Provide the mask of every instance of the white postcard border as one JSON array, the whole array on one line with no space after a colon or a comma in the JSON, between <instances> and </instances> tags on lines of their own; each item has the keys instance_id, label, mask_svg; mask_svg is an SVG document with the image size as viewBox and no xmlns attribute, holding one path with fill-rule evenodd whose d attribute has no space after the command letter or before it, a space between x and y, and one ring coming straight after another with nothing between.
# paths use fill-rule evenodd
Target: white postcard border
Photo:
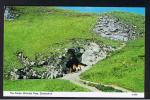
<instances>
[{"instance_id":1,"label":"white postcard border","mask_svg":"<svg viewBox=\"0 0 150 100\"><path fill-rule=\"evenodd\" d=\"M135 92L129 92L123 93L125 92L120 93L114 92L53 92L37 91L4 91L3 94L4 97L87 97L98 98L96 97L101 98L101 97L106 98L112 98L110 97L117 98L144 98L144 93L142 92L143 93Z\"/></svg>"}]
</instances>

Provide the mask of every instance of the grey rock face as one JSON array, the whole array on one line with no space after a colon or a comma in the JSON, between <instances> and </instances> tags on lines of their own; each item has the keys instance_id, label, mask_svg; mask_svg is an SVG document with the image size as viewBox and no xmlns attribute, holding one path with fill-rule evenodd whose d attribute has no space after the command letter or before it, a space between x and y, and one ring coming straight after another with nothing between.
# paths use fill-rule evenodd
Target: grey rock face
<instances>
[{"instance_id":1,"label":"grey rock face","mask_svg":"<svg viewBox=\"0 0 150 100\"><path fill-rule=\"evenodd\" d=\"M134 33L135 33L133 26L130 26L121 22L119 19L108 16L101 16L96 23L95 27L93 29L94 32L101 35L103 37L109 38L115 40L127 41L133 39L137 38L136 37Z\"/></svg>"},{"instance_id":2,"label":"grey rock face","mask_svg":"<svg viewBox=\"0 0 150 100\"><path fill-rule=\"evenodd\" d=\"M93 42L89 43L89 44L85 46L85 51L82 56L82 63L84 63L88 65L89 66L90 66L96 63L100 60L106 58L107 54L107 52L108 51L104 50L105 49L101 47L97 44Z\"/></svg>"}]
</instances>

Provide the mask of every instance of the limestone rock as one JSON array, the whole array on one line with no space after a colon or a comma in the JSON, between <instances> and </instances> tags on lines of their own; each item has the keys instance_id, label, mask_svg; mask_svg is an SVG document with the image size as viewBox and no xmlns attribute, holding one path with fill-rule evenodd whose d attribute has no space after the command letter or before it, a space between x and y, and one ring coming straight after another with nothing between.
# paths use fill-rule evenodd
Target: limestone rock
<instances>
[{"instance_id":1,"label":"limestone rock","mask_svg":"<svg viewBox=\"0 0 150 100\"><path fill-rule=\"evenodd\" d=\"M101 47L95 43L89 43L87 46L86 44L85 51L82 56L82 63L84 63L90 66L91 65L95 64L97 61L106 57L106 52L103 51L103 48L99 48ZM98 58L100 59L97 59Z\"/></svg>"},{"instance_id":2,"label":"limestone rock","mask_svg":"<svg viewBox=\"0 0 150 100\"><path fill-rule=\"evenodd\" d=\"M11 79L15 80L18 79L53 79L57 78L62 77L66 74L70 73L70 67L76 64L79 64L84 66L89 65L89 66L94 64L103 59L106 58L107 54L108 53L115 50L115 49L110 46L100 45L94 42L88 42L81 47L79 46L70 48L66 48L66 52L64 54L54 55L56 56L52 55L47 57L43 57L45 56L41 54L38 54L38 56L36 56L34 61L29 59L27 56L25 56L23 52L18 52L17 55L18 60L23 64L22 68L12 70L10 73ZM42 69L47 69L42 71L37 70L35 70L39 68ZM74 70L77 71L81 71L79 70Z\"/></svg>"},{"instance_id":3,"label":"limestone rock","mask_svg":"<svg viewBox=\"0 0 150 100\"><path fill-rule=\"evenodd\" d=\"M95 27L93 29L94 32L102 36L103 37L109 38L115 40L127 41L133 39L137 38L136 37L134 29L135 30L134 25L134 27L126 24L122 22L117 18L108 16L101 16L97 21Z\"/></svg>"}]
</instances>

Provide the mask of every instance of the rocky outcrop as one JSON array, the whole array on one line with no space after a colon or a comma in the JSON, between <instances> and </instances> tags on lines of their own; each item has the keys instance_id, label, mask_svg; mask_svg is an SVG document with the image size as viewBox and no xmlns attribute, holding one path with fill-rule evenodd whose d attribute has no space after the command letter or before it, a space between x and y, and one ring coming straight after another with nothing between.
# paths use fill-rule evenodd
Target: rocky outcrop
<instances>
[{"instance_id":1,"label":"rocky outcrop","mask_svg":"<svg viewBox=\"0 0 150 100\"><path fill-rule=\"evenodd\" d=\"M67 49L66 53L62 55L56 56L53 55L46 58L42 54L38 54L35 56L35 60L31 60L26 56L25 56L23 52L17 52L16 57L17 55L17 58L23 66L23 67L19 69L15 69L10 72L10 75L11 79L52 79L64 76L64 74L70 73L69 72L69 68L67 66L68 62L72 61L73 56L79 61L77 62L81 62L81 58L83 50L78 47L76 48L71 48ZM41 72L35 70L32 68L40 68L38 67L47 69L46 70ZM70 52L71 51L73 52Z\"/></svg>"},{"instance_id":2,"label":"rocky outcrop","mask_svg":"<svg viewBox=\"0 0 150 100\"><path fill-rule=\"evenodd\" d=\"M4 15L5 20L10 20L8 21L12 20L16 19L15 18L19 16L20 12L19 12L15 10L14 9L14 8L10 6L6 6L5 8Z\"/></svg>"},{"instance_id":3,"label":"rocky outcrop","mask_svg":"<svg viewBox=\"0 0 150 100\"><path fill-rule=\"evenodd\" d=\"M101 58L105 58L107 55L107 49L106 51L105 47L101 47L97 44L93 42L90 43L85 46L85 51L82 56L82 63L84 63L88 65L89 66L90 66L94 64L100 60Z\"/></svg>"},{"instance_id":4,"label":"rocky outcrop","mask_svg":"<svg viewBox=\"0 0 150 100\"><path fill-rule=\"evenodd\" d=\"M53 79L57 78L62 77L66 74L70 73L70 68L74 66L72 65L76 65L77 66L78 64L84 66L90 66L93 64L106 57L108 52L110 52L114 50L115 49L110 46L98 45L97 43L93 42L88 42L82 47L74 47L66 49L66 52L62 55L53 55L46 57L43 56L45 55L39 54L36 55L34 60L30 60L27 56L25 56L23 52L17 52L16 57L17 55L17 58L23 66L19 69L15 69L10 72L10 75L11 79ZM40 71L34 70L37 68L46 69L45 71ZM80 70L73 69L72 71L76 72Z\"/></svg>"},{"instance_id":5,"label":"rocky outcrop","mask_svg":"<svg viewBox=\"0 0 150 100\"><path fill-rule=\"evenodd\" d=\"M107 16L102 16L100 17L99 17L94 28L93 29L94 32L102 36L103 37L109 38L115 40L127 41L133 39L135 39L137 37L136 34L135 30L136 26L132 26L124 23L119 20L118 18Z\"/></svg>"},{"instance_id":6,"label":"rocky outcrop","mask_svg":"<svg viewBox=\"0 0 150 100\"><path fill-rule=\"evenodd\" d=\"M15 69L14 70L10 72L11 78L11 80L24 79L39 79L43 77L41 76L40 73L37 72L32 69L33 68L27 67L23 67L25 68Z\"/></svg>"}]
</instances>

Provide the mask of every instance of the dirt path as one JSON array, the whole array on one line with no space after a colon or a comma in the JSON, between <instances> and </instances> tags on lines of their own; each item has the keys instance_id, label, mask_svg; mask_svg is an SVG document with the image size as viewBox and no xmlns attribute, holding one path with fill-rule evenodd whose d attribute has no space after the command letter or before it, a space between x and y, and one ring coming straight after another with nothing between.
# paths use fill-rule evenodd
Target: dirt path
<instances>
[{"instance_id":1,"label":"dirt path","mask_svg":"<svg viewBox=\"0 0 150 100\"><path fill-rule=\"evenodd\" d=\"M93 66L85 66L87 67L82 67L82 70L80 71L68 74L67 74L63 77L59 79L63 79L68 80L71 82L78 85L91 91L92 92L103 92L94 87L86 85L88 84L86 83L98 84L100 83L89 82L91 81L81 80L80 78L80 74L91 68ZM123 88L117 86L111 85L110 84L109 87L110 86L116 89L122 90L124 92L129 92L129 91ZM115 49L115 51L121 50L122 48L126 46L126 45L124 42L122 45ZM99 61L100 61L106 58L106 56L99 56L101 57L97 58L97 62L95 62L95 64ZM105 85L105 86L109 86L108 85Z\"/></svg>"},{"instance_id":2,"label":"dirt path","mask_svg":"<svg viewBox=\"0 0 150 100\"><path fill-rule=\"evenodd\" d=\"M78 72L68 74L61 78L62 79L68 80L73 83L78 85L91 91L92 92L97 92L101 91L97 89L97 88L89 86L85 84L83 83L85 82L80 81L80 77L79 77L81 73L91 68L93 66L87 66L83 68L82 66L82 70Z\"/></svg>"}]
</instances>

